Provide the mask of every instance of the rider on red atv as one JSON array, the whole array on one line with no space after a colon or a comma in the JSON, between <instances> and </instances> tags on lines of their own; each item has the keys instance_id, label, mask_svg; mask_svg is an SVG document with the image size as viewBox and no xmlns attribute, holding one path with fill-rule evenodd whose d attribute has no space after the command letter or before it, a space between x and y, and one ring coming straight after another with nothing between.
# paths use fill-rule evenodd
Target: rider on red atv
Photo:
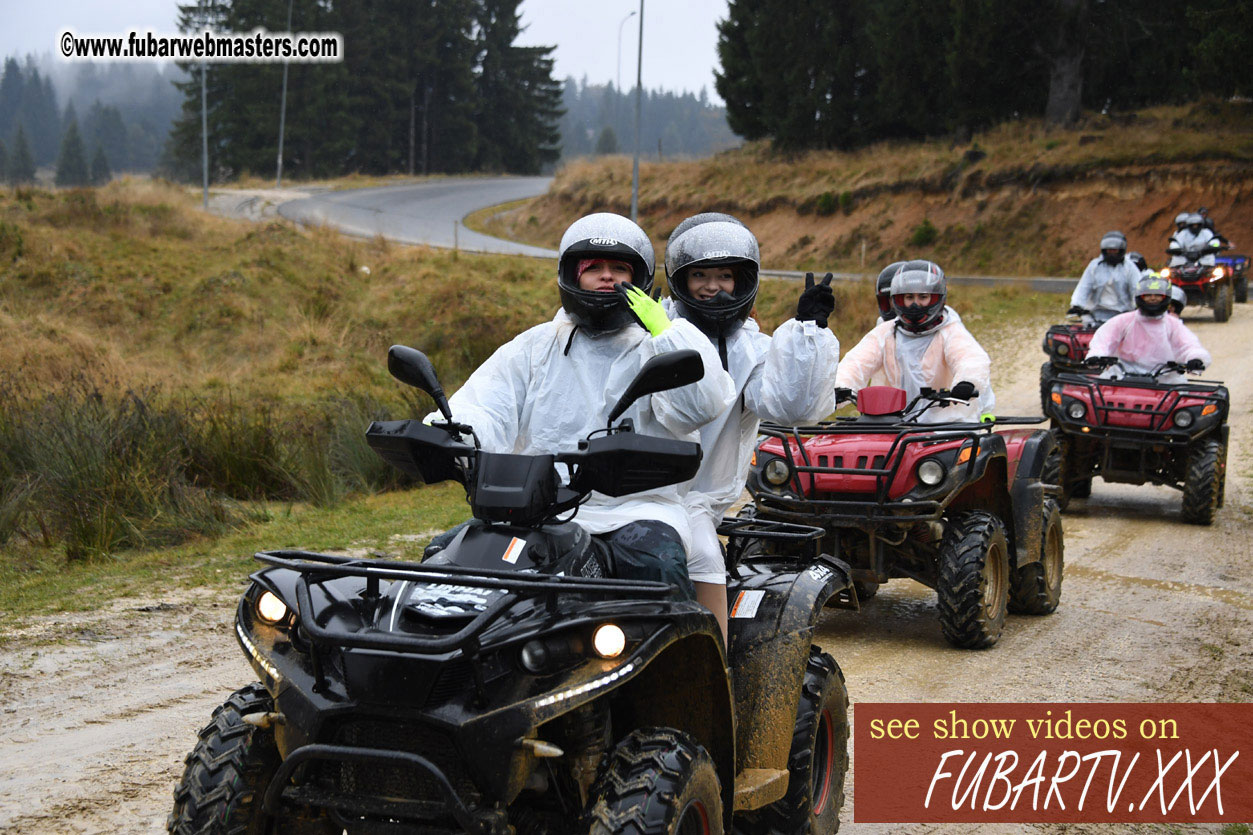
<instances>
[{"instance_id":1,"label":"rider on red atv","mask_svg":"<svg viewBox=\"0 0 1253 835\"><path fill-rule=\"evenodd\" d=\"M947 287L943 271L933 262L918 260L901 263L891 277L890 304L895 317L881 322L841 359L836 378L837 391L846 389L846 396L865 387L878 375L887 385L904 389L912 402L924 388L951 389L955 398L966 401L943 409L929 409L919 420L925 423L965 420L977 421L994 408L990 377L990 358L947 305Z\"/></svg>"},{"instance_id":2,"label":"rider on red atv","mask_svg":"<svg viewBox=\"0 0 1253 835\"><path fill-rule=\"evenodd\" d=\"M1105 358L1121 360L1123 372L1112 367L1102 375L1107 378L1116 378L1126 373L1143 374L1169 361L1184 365L1188 371L1201 371L1210 364L1212 358L1178 316L1166 316L1171 300L1171 283L1159 276L1151 275L1141 279L1136 289L1136 310L1116 316L1100 328L1093 337L1089 348L1088 361L1094 365L1101 364ZM1184 377L1176 372L1173 376L1159 377L1161 383L1182 382Z\"/></svg>"}]
</instances>

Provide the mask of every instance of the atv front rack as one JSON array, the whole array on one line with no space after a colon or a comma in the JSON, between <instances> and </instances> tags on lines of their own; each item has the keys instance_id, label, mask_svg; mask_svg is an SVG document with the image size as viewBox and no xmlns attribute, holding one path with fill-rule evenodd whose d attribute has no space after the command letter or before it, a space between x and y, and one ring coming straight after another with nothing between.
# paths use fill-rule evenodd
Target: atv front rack
<instances>
[{"instance_id":1,"label":"atv front rack","mask_svg":"<svg viewBox=\"0 0 1253 835\"><path fill-rule=\"evenodd\" d=\"M313 642L353 648L389 650L423 654L443 653L459 650L477 652L479 636L521 598L544 596L551 610L555 611L558 598L563 594L623 598L664 599L673 592L669 584L655 581L590 578L536 574L386 560L367 560L295 550L259 551L254 558L269 565L297 572L300 576L295 587L301 628ZM357 632L331 631L314 618L310 583L348 576L364 577L367 581L363 599L379 600L381 580L420 583L445 583L459 586L505 591L503 595L472 618L464 627L449 635L427 636L413 633Z\"/></svg>"},{"instance_id":2,"label":"atv front rack","mask_svg":"<svg viewBox=\"0 0 1253 835\"><path fill-rule=\"evenodd\" d=\"M787 512L795 518L819 518L826 522L864 526L885 522L906 523L932 521L942 514L947 502L939 500L889 500L889 492L905 459L905 450L911 445L940 440L969 442L971 452L964 464L964 478L969 479L974 473L982 441L992 434L992 428L1009 425L1038 425L1044 417L997 417L995 423L962 422L923 424L909 422L881 423L850 417L812 425L789 427L771 423L762 423L758 434L779 439L794 476L788 484L795 489L791 496L764 489L751 490L755 501L774 512ZM803 441L805 437L828 435L888 434L894 432L896 437L881 458L891 466L862 468L823 466L812 461ZM821 499L804 495L802 477L809 473L809 490L815 492L814 474L870 476L876 480L873 499ZM793 443L801 461L793 454Z\"/></svg>"},{"instance_id":3,"label":"atv front rack","mask_svg":"<svg viewBox=\"0 0 1253 835\"><path fill-rule=\"evenodd\" d=\"M1215 405L1220 413L1220 424L1225 421L1229 405L1229 397L1226 387L1219 381L1190 381L1184 384L1161 383L1151 379L1134 377L1118 379L1094 377L1070 373L1058 373L1053 382L1086 387L1095 423L1081 423L1069 418L1059 420L1060 427L1068 434L1114 441L1142 442L1147 439L1172 445L1187 445L1200 432L1198 421L1185 428L1176 427L1170 419L1184 397L1201 400L1188 407ZM1119 387L1156 391L1163 394L1154 408L1140 409L1110 404L1105 390ZM1112 426L1107 423L1110 414L1124 414L1151 418L1147 427ZM1164 396L1171 393L1177 394L1174 398Z\"/></svg>"}]
</instances>

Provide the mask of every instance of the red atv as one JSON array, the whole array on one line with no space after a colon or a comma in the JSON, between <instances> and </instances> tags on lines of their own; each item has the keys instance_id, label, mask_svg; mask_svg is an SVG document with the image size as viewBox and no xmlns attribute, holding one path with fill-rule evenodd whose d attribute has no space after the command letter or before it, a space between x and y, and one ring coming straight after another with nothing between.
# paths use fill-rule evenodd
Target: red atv
<instances>
[{"instance_id":1,"label":"red atv","mask_svg":"<svg viewBox=\"0 0 1253 835\"><path fill-rule=\"evenodd\" d=\"M1064 508L1071 497L1084 497L1090 493L1092 477L1099 476L1109 482L1137 484L1154 483L1183 490L1182 515L1187 522L1211 525L1217 508L1223 505L1228 430L1229 393L1219 382L1162 383L1157 380L1163 373L1185 371L1178 363L1166 363L1147 374L1124 373L1123 379L1107 379L1062 373L1054 383L1048 410L1059 449L1057 482L1061 488L1059 502Z\"/></svg>"},{"instance_id":2,"label":"red atv","mask_svg":"<svg viewBox=\"0 0 1253 835\"><path fill-rule=\"evenodd\" d=\"M864 601L889 579L909 577L937 591L940 626L947 641L961 648L989 647L999 639L1007 612L1050 614L1059 604L1063 569L1063 546L1060 511L1051 496L1058 488L1041 480L1055 443L1049 431L1024 429L994 432L990 423L918 423L920 414L958 402L946 391L926 390L907 407L905 391L889 387L862 388L855 401L860 415L793 429L765 423L747 483L757 519L799 522L826 529L822 550L848 562L859 598ZM998 425L1039 423L1041 418L998 418Z\"/></svg>"},{"instance_id":3,"label":"red atv","mask_svg":"<svg viewBox=\"0 0 1253 835\"><path fill-rule=\"evenodd\" d=\"M1092 337L1100 325L1094 322L1067 321L1067 323L1051 325L1046 333L1042 347L1049 359L1040 368L1040 384L1042 409L1047 413L1049 396L1054 378L1060 372L1084 373L1089 370L1084 363Z\"/></svg>"},{"instance_id":4,"label":"red atv","mask_svg":"<svg viewBox=\"0 0 1253 835\"><path fill-rule=\"evenodd\" d=\"M1232 269L1223 265L1202 263L1204 256L1214 254L1214 247L1202 246L1184 251L1174 242L1167 251L1169 255L1182 257L1186 260L1182 265L1165 267L1161 271L1161 275L1186 292L1188 306L1198 305L1212 307L1215 322L1227 322L1234 309L1234 292Z\"/></svg>"}]
</instances>

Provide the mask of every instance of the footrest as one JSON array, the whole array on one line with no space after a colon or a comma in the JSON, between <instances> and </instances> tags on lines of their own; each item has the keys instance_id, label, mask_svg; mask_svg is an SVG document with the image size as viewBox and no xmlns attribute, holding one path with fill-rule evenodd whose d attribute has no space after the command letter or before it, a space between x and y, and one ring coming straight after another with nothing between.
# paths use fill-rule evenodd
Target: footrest
<instances>
[{"instance_id":1,"label":"footrest","mask_svg":"<svg viewBox=\"0 0 1253 835\"><path fill-rule=\"evenodd\" d=\"M734 812L750 811L762 808L784 797L788 788L789 775L788 771L779 769L763 769L747 768L738 774L735 781Z\"/></svg>"}]
</instances>

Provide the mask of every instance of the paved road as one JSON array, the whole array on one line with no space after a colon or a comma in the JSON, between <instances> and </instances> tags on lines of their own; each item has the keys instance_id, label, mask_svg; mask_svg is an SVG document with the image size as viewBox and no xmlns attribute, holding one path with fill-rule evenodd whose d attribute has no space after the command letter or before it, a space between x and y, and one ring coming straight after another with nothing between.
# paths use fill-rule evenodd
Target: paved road
<instances>
[{"instance_id":1,"label":"paved road","mask_svg":"<svg viewBox=\"0 0 1253 835\"><path fill-rule=\"evenodd\" d=\"M482 208L538 195L547 191L551 177L485 177L481 178L450 178L410 185L328 192L281 204L278 210L282 216L306 224L326 224L349 234L367 237L381 236L401 243L420 244L478 252L555 258L557 252L488 236L471 230L460 221L467 215Z\"/></svg>"}]
</instances>

